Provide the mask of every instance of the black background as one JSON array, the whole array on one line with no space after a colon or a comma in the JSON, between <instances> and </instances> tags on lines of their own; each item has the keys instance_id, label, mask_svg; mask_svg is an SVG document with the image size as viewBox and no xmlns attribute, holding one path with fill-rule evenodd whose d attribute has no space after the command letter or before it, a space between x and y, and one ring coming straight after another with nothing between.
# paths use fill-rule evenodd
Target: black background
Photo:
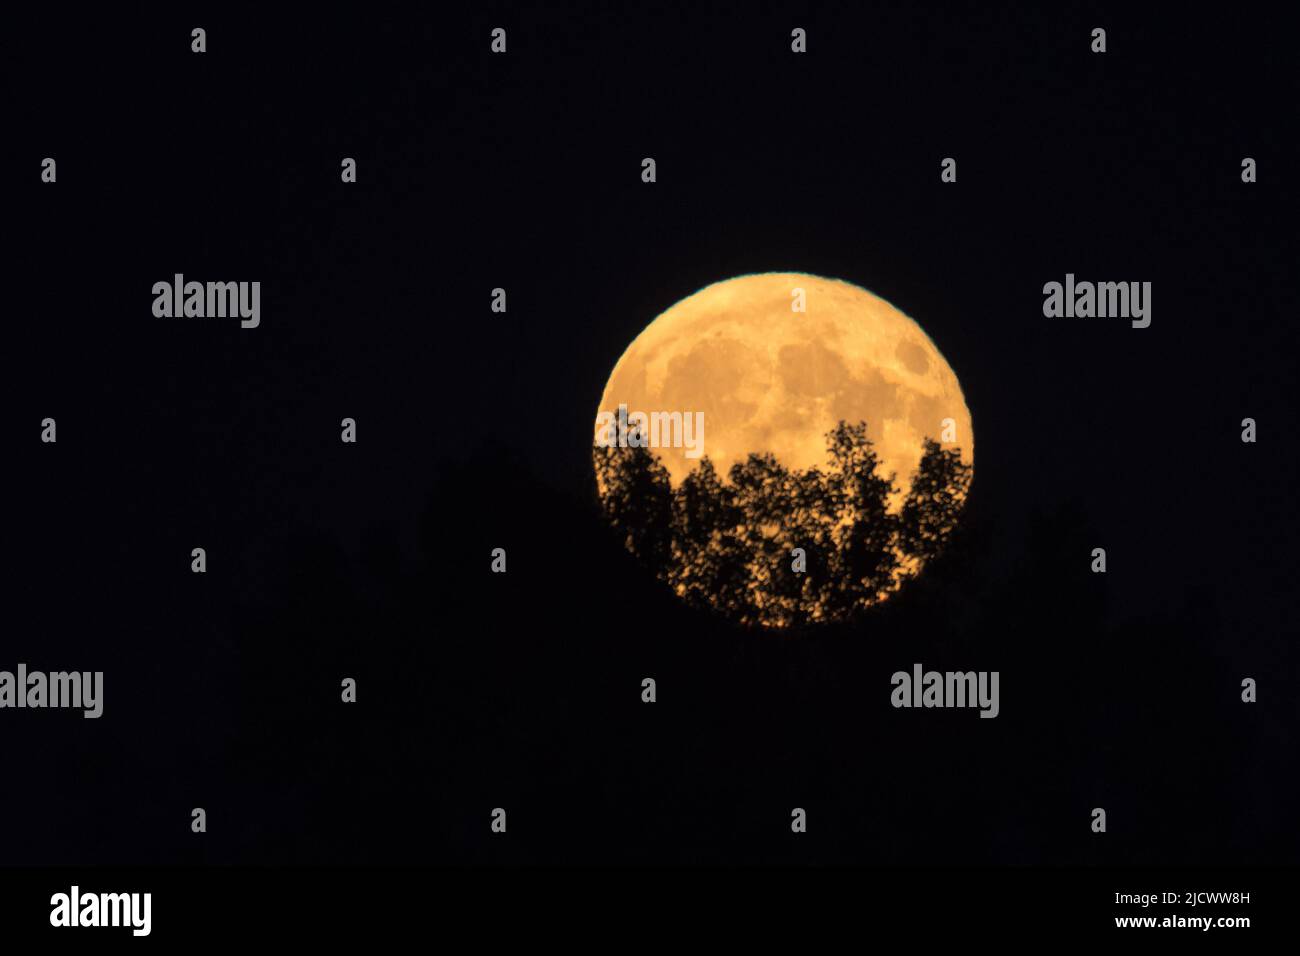
<instances>
[{"instance_id":1,"label":"black background","mask_svg":"<svg viewBox=\"0 0 1300 956\"><path fill-rule=\"evenodd\" d=\"M105 716L26 710L0 713L2 864L467 863L1256 864L1297 862L1295 534L1293 143L1282 141L1296 102L1289 43L1264 9L1151 21L1090 4L1014 15L994 8L680 4L626 11L603 5L400 13L366 4L347 13L230 14L223 6L97 17L49 13L18 25L5 178L14 188L4 365L6 524L1 669L104 671ZM794 636L749 634L681 607L625 555L599 521L590 469L590 427L606 376L625 347L653 316L710 281L765 270L811 271L864 285L918 319L960 376L976 429L976 475L964 533L940 567L859 625ZM1001 715L891 709L889 675L912 666L1001 671ZM262 281L262 323L153 318L151 285L179 271L189 279ZM1041 286L1070 272L1083 280L1152 281L1152 326L1140 331L1122 319L1044 319ZM489 54L492 27L508 29L508 55ZM792 27L808 29L809 53L789 53ZM508 549L508 574L489 573L491 548ZM1108 574L1089 573L1091 548L1107 548ZM1107 28L1109 53L1089 52L1092 27ZM1240 182L1241 157L1259 161L1259 183ZM58 444L38 441L43 417L58 419ZM339 442L341 418L358 420L358 444ZM789 832L793 806L808 810L808 834ZM492 808L508 809L508 834L489 832ZM40 183L42 157L58 159L58 183ZM339 182L342 157L358 160L357 184ZM944 156L958 159L958 183L939 182ZM208 573L190 573L191 548L207 549ZM1240 702L1242 678L1259 681L1259 703ZM192 27L207 29L208 53L190 53ZM1258 444L1239 441L1245 416L1259 421ZM358 680L358 703L340 703L342 678ZM190 832L192 807L207 809L208 833ZM509 292L507 315L488 309L496 286ZM645 676L658 680L658 703L639 700ZM640 182L645 156L657 159L658 183ZM1089 830L1099 805L1109 832Z\"/></svg>"}]
</instances>

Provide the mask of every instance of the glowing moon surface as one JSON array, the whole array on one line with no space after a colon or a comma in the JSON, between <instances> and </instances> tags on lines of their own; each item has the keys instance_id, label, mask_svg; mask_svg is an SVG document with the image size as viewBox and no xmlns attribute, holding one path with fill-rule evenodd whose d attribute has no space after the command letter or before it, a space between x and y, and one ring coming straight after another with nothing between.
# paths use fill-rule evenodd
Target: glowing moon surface
<instances>
[{"instance_id":1,"label":"glowing moon surface","mask_svg":"<svg viewBox=\"0 0 1300 956\"><path fill-rule=\"evenodd\" d=\"M973 465L974 441L971 418L956 374L920 325L885 300L851 283L800 273L772 273L741 276L712 284L676 303L651 322L626 349L610 375L597 412L616 412L621 403L631 412L703 412L703 450L722 476L751 453L772 452L786 467L803 470L828 461L825 435L839 422L865 422L884 477L892 475L900 497L906 494L928 437L948 449L959 449L963 462ZM676 486L699 462L685 447L654 447Z\"/></svg>"}]
</instances>

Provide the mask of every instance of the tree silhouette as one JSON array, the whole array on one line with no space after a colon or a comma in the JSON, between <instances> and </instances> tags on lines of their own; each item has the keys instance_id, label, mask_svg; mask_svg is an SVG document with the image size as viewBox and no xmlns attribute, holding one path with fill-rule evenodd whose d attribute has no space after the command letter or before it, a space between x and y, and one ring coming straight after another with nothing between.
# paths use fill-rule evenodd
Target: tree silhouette
<instances>
[{"instance_id":1,"label":"tree silhouette","mask_svg":"<svg viewBox=\"0 0 1300 956\"><path fill-rule=\"evenodd\" d=\"M971 467L962 461L959 450L945 450L935 441L926 438L923 454L898 519L899 544L903 552L924 563L938 556L959 518L971 478Z\"/></svg>"},{"instance_id":2,"label":"tree silhouette","mask_svg":"<svg viewBox=\"0 0 1300 956\"><path fill-rule=\"evenodd\" d=\"M599 486L606 501L617 502L617 507L607 508L606 512L615 531L622 537L628 550L653 568L666 567L671 557L671 519L673 507L673 494L668 473L659 460L649 453L628 455L622 453L631 449L597 446L594 457Z\"/></svg>"},{"instance_id":3,"label":"tree silhouette","mask_svg":"<svg viewBox=\"0 0 1300 956\"><path fill-rule=\"evenodd\" d=\"M973 473L957 449L945 449L929 438L902 506L891 506L899 497L892 478L878 475L879 458L866 435L866 424L841 422L826 435L829 461L827 469L790 470L771 454L753 454L733 467L724 481L706 455L675 490L661 461L647 448L596 445L593 452L599 497L605 515L627 549L689 605L716 610L741 625L784 627L844 620L887 597L941 552L960 516ZM803 549L807 568L797 573L793 565L793 549Z\"/></svg>"}]
</instances>

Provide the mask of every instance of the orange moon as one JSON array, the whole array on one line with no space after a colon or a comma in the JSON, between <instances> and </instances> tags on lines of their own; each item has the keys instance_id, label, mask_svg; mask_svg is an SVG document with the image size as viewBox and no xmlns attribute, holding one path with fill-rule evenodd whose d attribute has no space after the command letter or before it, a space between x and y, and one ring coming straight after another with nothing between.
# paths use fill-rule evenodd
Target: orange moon
<instances>
[{"instance_id":1,"label":"orange moon","mask_svg":"<svg viewBox=\"0 0 1300 956\"><path fill-rule=\"evenodd\" d=\"M896 508L908 491L927 437L960 451L963 462L974 466L974 440L971 417L955 372L919 324L884 299L848 282L801 273L768 273L742 276L714 283L677 302L651 322L626 349L610 375L597 412L616 412L621 403L631 412L703 413L703 450L722 476L751 453L770 452L792 470L827 464L826 434L840 421L867 423L867 434L879 458L878 474L893 476L898 493L890 504ZM676 486L699 461L683 447L653 447Z\"/></svg>"}]
</instances>

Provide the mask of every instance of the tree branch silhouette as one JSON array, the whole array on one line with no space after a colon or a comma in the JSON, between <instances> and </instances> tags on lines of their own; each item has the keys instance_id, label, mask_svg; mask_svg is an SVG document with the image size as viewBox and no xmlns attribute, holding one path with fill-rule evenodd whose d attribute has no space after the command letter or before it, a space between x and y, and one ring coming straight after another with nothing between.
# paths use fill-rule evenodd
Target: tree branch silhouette
<instances>
[{"instance_id":1,"label":"tree branch silhouette","mask_svg":"<svg viewBox=\"0 0 1300 956\"><path fill-rule=\"evenodd\" d=\"M884 599L941 552L960 516L973 473L957 449L945 449L929 438L901 508L889 508L898 493L893 477L878 475L879 458L866 435L866 424L841 422L826 435L829 462L826 469L791 470L770 454L754 454L732 467L725 481L707 457L673 490L667 470L648 448L595 446L593 453L600 501L605 515L627 549L690 605L716 611L745 626L784 627L845 620ZM799 574L792 569L793 549L803 549L807 568Z\"/></svg>"}]
</instances>

